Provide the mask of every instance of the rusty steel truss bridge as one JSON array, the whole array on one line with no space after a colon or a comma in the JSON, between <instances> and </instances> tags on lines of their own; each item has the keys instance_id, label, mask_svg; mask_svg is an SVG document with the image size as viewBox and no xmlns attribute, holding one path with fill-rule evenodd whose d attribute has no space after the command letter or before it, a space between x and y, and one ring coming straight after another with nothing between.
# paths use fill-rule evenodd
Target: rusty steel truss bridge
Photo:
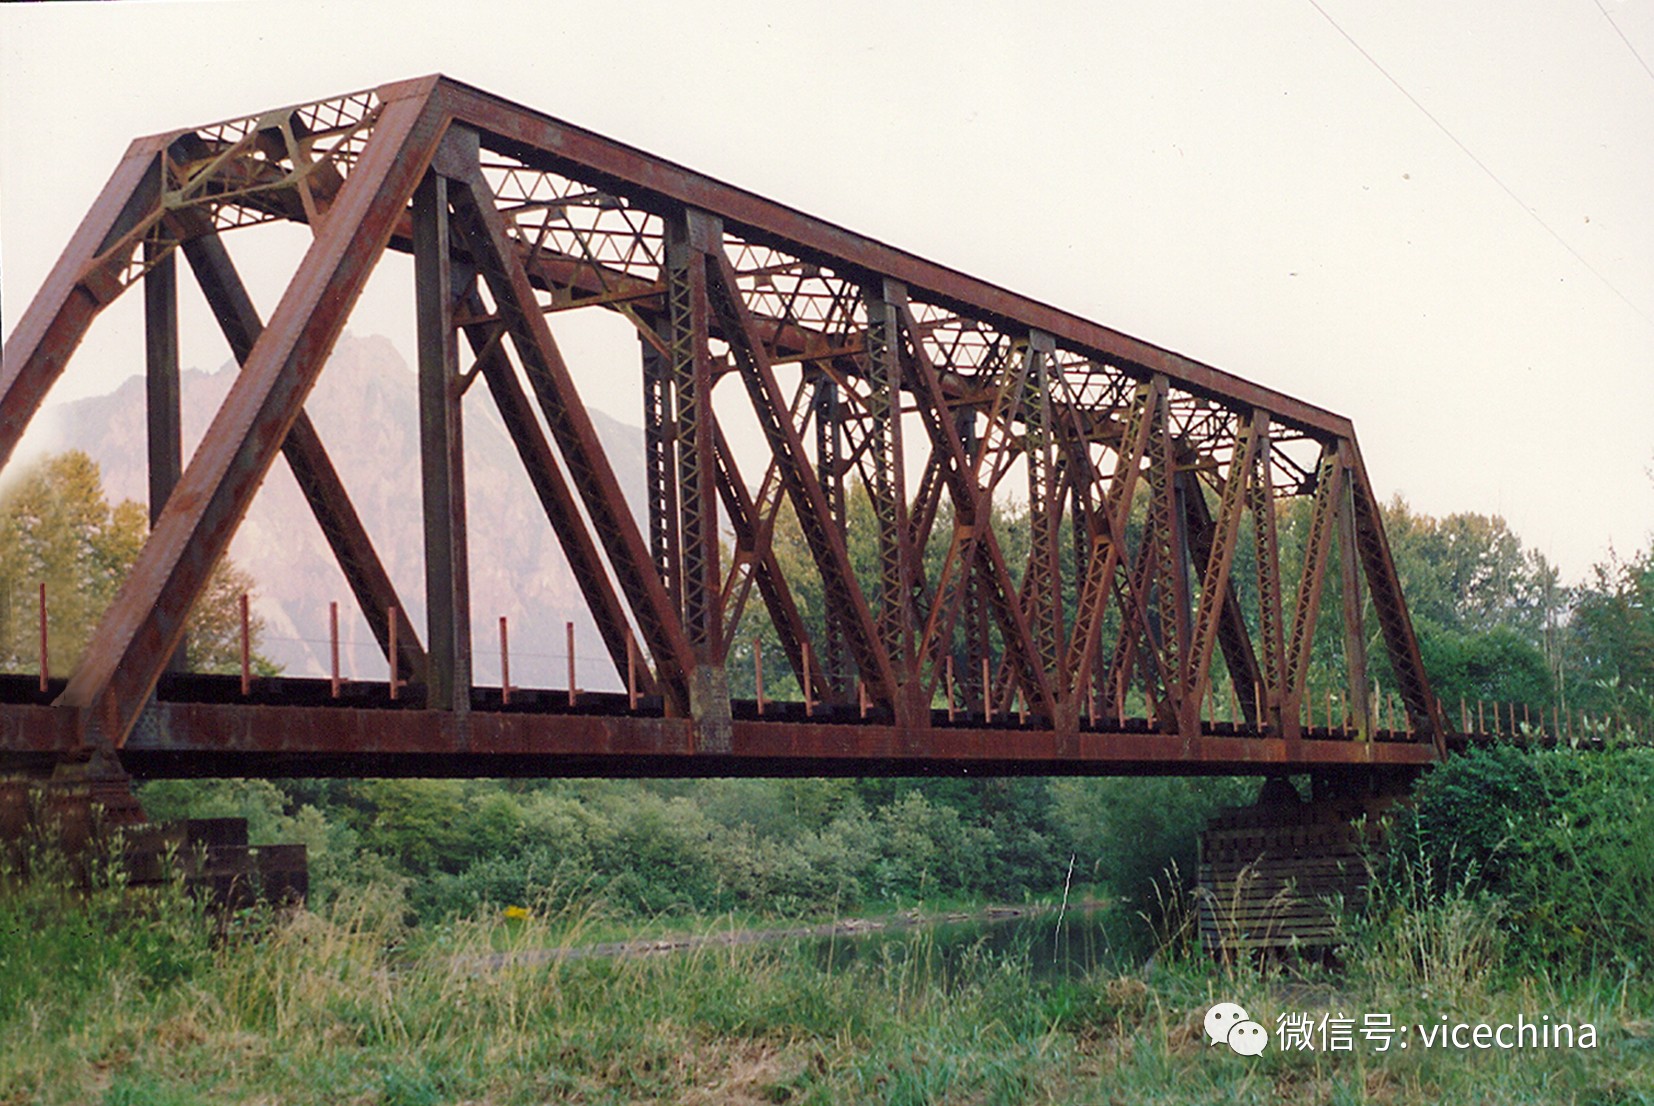
<instances>
[{"instance_id":1,"label":"rusty steel truss bridge","mask_svg":"<svg viewBox=\"0 0 1654 1106\"><path fill-rule=\"evenodd\" d=\"M1405 773L1444 755L1449 727L1428 682L1354 430L1347 419L441 76L135 140L6 343L0 389L0 466L6 463L94 318L134 285L144 300L151 533L72 674L0 677L0 774L207 775L741 775L968 773ZM271 466L290 467L386 660L383 681L223 677L175 670L189 615ZM619 692L476 685L467 561L488 551L487 519L467 518L461 399L480 382L501 418L599 631ZM365 283L386 249L413 256L426 620L413 624L304 406ZM553 334L559 314L587 308L619 313L639 337L646 487L622 488ZM178 271L182 255L242 369L187 465L179 446ZM312 240L268 320L253 307L228 247L276 221L305 226ZM1313 643L1325 593L1341 598L1343 676L1336 717L1308 699ZM731 646L755 627L774 630L770 696L731 698ZM782 526L806 549L822 617L807 611L773 540ZM846 516L863 495L876 556L853 562ZM1370 693L1368 599L1395 697ZM1278 529L1290 500L1304 501L1290 566ZM1010 535L994 516L1010 498L1026 504L1026 534Z\"/></svg>"}]
</instances>

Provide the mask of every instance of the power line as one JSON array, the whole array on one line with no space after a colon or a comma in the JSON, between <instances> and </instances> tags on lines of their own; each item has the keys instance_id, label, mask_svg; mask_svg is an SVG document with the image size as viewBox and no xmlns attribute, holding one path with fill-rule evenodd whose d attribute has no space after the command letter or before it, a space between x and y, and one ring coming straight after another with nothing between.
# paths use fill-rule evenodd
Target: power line
<instances>
[{"instance_id":1,"label":"power line","mask_svg":"<svg viewBox=\"0 0 1654 1106\"><path fill-rule=\"evenodd\" d=\"M1577 261L1650 326L1654 326L1654 319L1624 293L1510 188L1493 170L1336 21L1316 0L1306 0L1320 15L1391 84L1429 120L1517 205Z\"/></svg>"},{"instance_id":2,"label":"power line","mask_svg":"<svg viewBox=\"0 0 1654 1106\"><path fill-rule=\"evenodd\" d=\"M1617 35L1651 79L1654 79L1654 71L1626 35L1599 0L1592 1Z\"/></svg>"}]
</instances>

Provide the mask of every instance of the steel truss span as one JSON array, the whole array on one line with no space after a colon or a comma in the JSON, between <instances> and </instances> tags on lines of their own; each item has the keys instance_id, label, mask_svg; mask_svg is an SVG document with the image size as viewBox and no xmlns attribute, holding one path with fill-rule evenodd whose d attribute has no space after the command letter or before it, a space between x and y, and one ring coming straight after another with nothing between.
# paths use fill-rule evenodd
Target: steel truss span
<instances>
[{"instance_id":1,"label":"steel truss span","mask_svg":"<svg viewBox=\"0 0 1654 1106\"><path fill-rule=\"evenodd\" d=\"M143 288L152 534L67 680L0 678L0 772L89 763L150 774L712 775L741 774L1255 772L1428 764L1445 749L1445 720L1425 674L1353 427L1346 419L438 75L134 141L5 346L0 392L0 464L5 464L91 322L125 290ZM240 681L169 671L191 611L277 455L291 469L394 676L376 684L274 678ZM387 249L413 256L424 524L424 625L414 625L304 407L369 273ZM479 382L504 425L594 621L618 692L476 686L468 565L489 555L487 520L467 517L461 397ZM636 328L645 486L622 488L554 335L560 315L577 309L611 311ZM177 285L182 255L242 369L187 466L178 449ZM306 226L313 241L267 321L250 301L228 247L275 221ZM1373 695L1367 654L1371 619L1395 697ZM807 554L809 582L775 542L783 528ZM774 642L768 658L751 657L755 637ZM1318 625L1336 648L1313 649Z\"/></svg>"}]
</instances>

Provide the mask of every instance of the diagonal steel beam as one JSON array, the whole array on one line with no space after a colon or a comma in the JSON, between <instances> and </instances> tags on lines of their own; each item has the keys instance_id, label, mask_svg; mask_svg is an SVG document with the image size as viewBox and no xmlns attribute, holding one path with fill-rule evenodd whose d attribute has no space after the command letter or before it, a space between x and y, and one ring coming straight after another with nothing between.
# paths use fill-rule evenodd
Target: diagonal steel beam
<instances>
[{"instance_id":1,"label":"diagonal steel beam","mask_svg":"<svg viewBox=\"0 0 1654 1106\"><path fill-rule=\"evenodd\" d=\"M1165 401L1164 379L1157 377L1139 386L1119 444L1114 471L1097 514L1098 527L1094 533L1076 606L1073 632L1064 664L1073 675L1075 692L1086 694L1099 645L1107 596L1116 587L1133 497L1149 442L1149 428L1155 407Z\"/></svg>"},{"instance_id":2,"label":"diagonal steel beam","mask_svg":"<svg viewBox=\"0 0 1654 1106\"><path fill-rule=\"evenodd\" d=\"M57 705L75 710L83 742L92 747L121 746L184 631L185 621L293 423L364 284L432 156L446 124L439 114L427 110L432 80L404 85L388 94L381 119L344 188L224 402L119 593L104 616Z\"/></svg>"},{"instance_id":3,"label":"diagonal steel beam","mask_svg":"<svg viewBox=\"0 0 1654 1106\"><path fill-rule=\"evenodd\" d=\"M1263 654L1254 697L1254 710L1261 706L1264 716L1254 721L1277 734L1282 732L1282 696L1285 683L1285 648L1278 531L1273 480L1272 440L1267 432L1259 442L1254 458L1255 470L1250 479L1249 501L1256 537L1258 632Z\"/></svg>"},{"instance_id":4,"label":"diagonal steel beam","mask_svg":"<svg viewBox=\"0 0 1654 1106\"><path fill-rule=\"evenodd\" d=\"M146 211L160 204L160 154L175 135L169 134L140 139L133 142L19 322L0 355L0 470L6 465L28 425L95 318L122 290L117 276L137 245L125 238ZM113 245L124 245L124 249L111 251Z\"/></svg>"},{"instance_id":5,"label":"diagonal steel beam","mask_svg":"<svg viewBox=\"0 0 1654 1106\"><path fill-rule=\"evenodd\" d=\"M872 697L898 710L896 677L891 658L881 641L870 609L852 569L843 537L832 523L826 495L807 458L798 432L786 415L788 408L762 344L756 337L732 267L721 249L706 255L714 309L725 317L726 331L760 423L770 443L794 509L823 580L829 618L837 618L846 634L846 642Z\"/></svg>"},{"instance_id":6,"label":"diagonal steel beam","mask_svg":"<svg viewBox=\"0 0 1654 1106\"><path fill-rule=\"evenodd\" d=\"M477 365L549 522L561 546L618 674L624 679L633 659L633 640L625 608L611 583L598 547L580 515L575 496L534 415L530 400L488 323L471 323L461 328L477 360ZM474 286L464 302L465 314L476 318L487 314L481 298ZM657 693L653 677L646 667L637 672L639 688L645 695Z\"/></svg>"},{"instance_id":7,"label":"diagonal steel beam","mask_svg":"<svg viewBox=\"0 0 1654 1106\"><path fill-rule=\"evenodd\" d=\"M282 452L383 654L389 658L391 612L395 611L397 648L403 672L425 674L428 662L419 636L308 414L300 411L282 444ZM187 238L181 248L237 362L244 367L265 328L219 236L208 228Z\"/></svg>"},{"instance_id":8,"label":"diagonal steel beam","mask_svg":"<svg viewBox=\"0 0 1654 1106\"><path fill-rule=\"evenodd\" d=\"M1345 443L1335 442L1324 447L1317 467L1316 482L1303 563L1293 615L1287 653L1288 668L1283 698L1283 723L1288 736L1298 733L1301 726L1299 719L1311 656L1339 490L1340 451Z\"/></svg>"},{"instance_id":9,"label":"diagonal steel beam","mask_svg":"<svg viewBox=\"0 0 1654 1106\"><path fill-rule=\"evenodd\" d=\"M1383 526L1379 505L1373 493L1358 446L1352 440L1345 445L1349 452L1348 471L1351 478L1355 535L1365 575L1391 665L1417 739L1433 743L1438 756L1445 756L1446 723L1441 707L1430 686Z\"/></svg>"},{"instance_id":10,"label":"diagonal steel beam","mask_svg":"<svg viewBox=\"0 0 1654 1106\"><path fill-rule=\"evenodd\" d=\"M719 426L713 424L718 490L730 518L737 542L754 559L750 571L800 687L804 687L807 670L816 701L828 701L835 692L823 665L805 666L804 650L810 641L809 633L776 557L764 517L742 479L734 456ZM732 633L741 613L737 610L730 615Z\"/></svg>"},{"instance_id":11,"label":"diagonal steel beam","mask_svg":"<svg viewBox=\"0 0 1654 1106\"><path fill-rule=\"evenodd\" d=\"M688 677L695 663L690 643L599 440L567 366L534 299L532 287L479 168L473 165L467 179L452 189L456 225L493 298L527 376L534 395L637 622L642 639L652 655L669 712L679 716L689 713Z\"/></svg>"},{"instance_id":12,"label":"diagonal steel beam","mask_svg":"<svg viewBox=\"0 0 1654 1106\"><path fill-rule=\"evenodd\" d=\"M1190 647L1182 676L1182 699L1185 729L1200 726L1200 710L1209 686L1212 652L1221 638L1233 638L1238 631L1241 643L1246 642L1244 621L1235 626L1241 612L1229 581L1252 464L1260 433L1267 433L1268 414L1259 412L1248 418L1237 439L1215 521L1210 516L1197 478L1188 472L1184 493L1196 555L1204 564ZM1256 666L1254 660L1251 673L1241 673L1249 683ZM1230 640L1226 653L1236 647Z\"/></svg>"},{"instance_id":13,"label":"diagonal steel beam","mask_svg":"<svg viewBox=\"0 0 1654 1106\"><path fill-rule=\"evenodd\" d=\"M1216 642L1223 655L1226 668L1248 721L1256 722L1257 708L1251 690L1260 686L1261 671L1231 574L1221 594L1221 606L1216 615ZM1199 490L1198 479L1193 473L1186 473L1187 490L1184 496L1186 516L1194 558L1203 565L1209 564L1214 549L1217 524Z\"/></svg>"},{"instance_id":14,"label":"diagonal steel beam","mask_svg":"<svg viewBox=\"0 0 1654 1106\"><path fill-rule=\"evenodd\" d=\"M940 376L918 336L918 328L910 310L904 305L901 310L902 328L910 338L906 345L919 412L935 449L942 451L941 464L955 510L955 538L936 589L923 647L917 653L934 661L928 690L931 695L941 675L934 662L951 644L959 587L945 588L951 570L968 575L980 563L980 580L1000 625L1001 633L1035 712L1048 719L1057 719L1057 704L1026 618L1013 601L1016 591L990 520L991 483L986 489L971 475L973 470L941 389Z\"/></svg>"}]
</instances>

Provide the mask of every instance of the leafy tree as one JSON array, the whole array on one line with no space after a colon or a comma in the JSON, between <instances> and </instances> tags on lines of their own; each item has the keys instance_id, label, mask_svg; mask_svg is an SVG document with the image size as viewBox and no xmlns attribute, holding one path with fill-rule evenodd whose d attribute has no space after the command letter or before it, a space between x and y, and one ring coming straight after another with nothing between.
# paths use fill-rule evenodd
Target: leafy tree
<instances>
[{"instance_id":1,"label":"leafy tree","mask_svg":"<svg viewBox=\"0 0 1654 1106\"><path fill-rule=\"evenodd\" d=\"M0 495L0 670L28 671L38 664L37 588L46 584L51 670L66 673L76 666L102 614L114 598L148 534L144 506L130 499L112 505L104 494L99 468L84 452L73 451L45 457L26 470ZM253 591L251 577L226 559L216 566L189 622L186 667L201 672L238 672L240 660L239 595ZM264 623L255 616L249 621L256 668L263 674L275 674L276 666L255 651Z\"/></svg>"},{"instance_id":2,"label":"leafy tree","mask_svg":"<svg viewBox=\"0 0 1654 1106\"><path fill-rule=\"evenodd\" d=\"M1654 545L1628 562L1614 557L1595 567L1593 579L1579 590L1566 635L1575 703L1589 711L1614 717L1619 723L1654 734Z\"/></svg>"}]
</instances>

